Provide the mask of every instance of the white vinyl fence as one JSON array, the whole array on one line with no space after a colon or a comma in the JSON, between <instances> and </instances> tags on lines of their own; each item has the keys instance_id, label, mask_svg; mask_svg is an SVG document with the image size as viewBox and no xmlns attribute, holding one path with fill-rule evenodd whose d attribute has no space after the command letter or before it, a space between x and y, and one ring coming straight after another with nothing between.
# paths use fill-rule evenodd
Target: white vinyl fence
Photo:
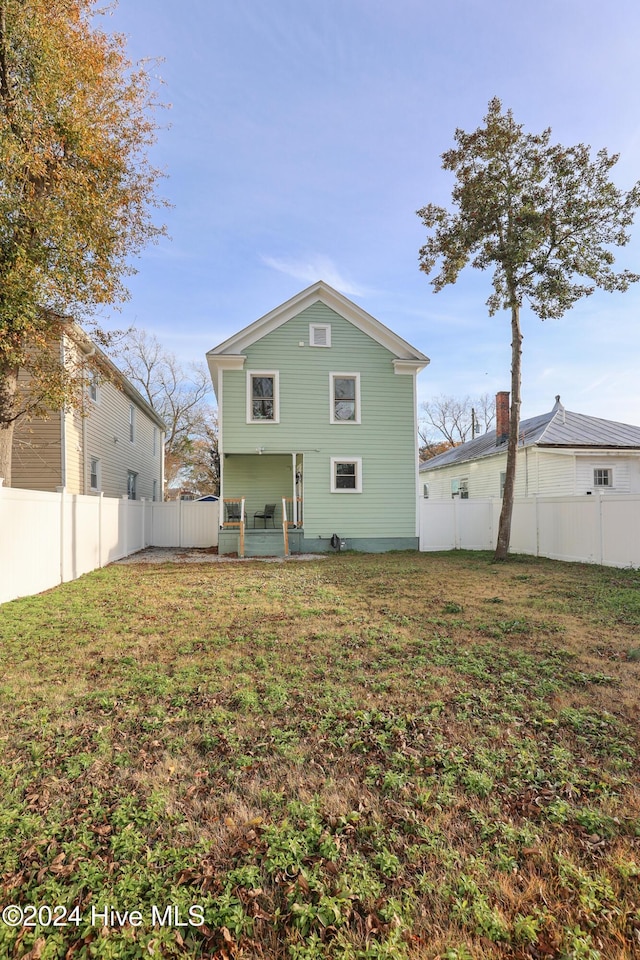
<instances>
[{"instance_id":1,"label":"white vinyl fence","mask_svg":"<svg viewBox=\"0 0 640 960\"><path fill-rule=\"evenodd\" d=\"M515 501L511 531L510 551L561 560L592 563L618 567L640 567L640 495L598 495L591 496L528 498ZM501 504L499 499L476 499L456 500L420 500L420 551L435 551L457 549L484 550L495 549Z\"/></svg>"},{"instance_id":2,"label":"white vinyl fence","mask_svg":"<svg viewBox=\"0 0 640 960\"><path fill-rule=\"evenodd\" d=\"M149 546L194 547L216 546L218 542L218 502L172 502L160 503L93 496L84 496L0 487L0 603L19 597L41 592Z\"/></svg>"}]
</instances>

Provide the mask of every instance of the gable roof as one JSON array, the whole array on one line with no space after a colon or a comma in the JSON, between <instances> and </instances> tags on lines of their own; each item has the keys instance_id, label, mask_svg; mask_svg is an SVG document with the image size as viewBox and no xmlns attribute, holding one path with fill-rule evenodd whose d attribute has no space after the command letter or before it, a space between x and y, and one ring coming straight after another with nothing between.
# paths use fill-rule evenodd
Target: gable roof
<instances>
[{"instance_id":1,"label":"gable roof","mask_svg":"<svg viewBox=\"0 0 640 960\"><path fill-rule=\"evenodd\" d=\"M237 357L246 348L291 319L316 302L321 302L386 348L399 360L408 361L416 370L420 370L430 362L427 357L361 308L323 281L318 281L277 307L208 352L206 356L212 373L220 366L220 360L224 357Z\"/></svg>"},{"instance_id":2,"label":"gable roof","mask_svg":"<svg viewBox=\"0 0 640 960\"><path fill-rule=\"evenodd\" d=\"M580 414L566 410L558 397L551 412L520 421L518 448L533 446L548 448L567 448L640 449L640 427ZM496 445L496 431L492 430L481 436L444 452L420 465L420 472L475 460L507 452L507 439Z\"/></svg>"},{"instance_id":3,"label":"gable roof","mask_svg":"<svg viewBox=\"0 0 640 960\"><path fill-rule=\"evenodd\" d=\"M97 361L96 366L106 374L107 382L111 382L136 404L159 429L166 433L168 427L160 416L126 376L109 357L89 336L75 321L70 321L65 331L70 340L78 347L87 358L95 356Z\"/></svg>"}]
</instances>

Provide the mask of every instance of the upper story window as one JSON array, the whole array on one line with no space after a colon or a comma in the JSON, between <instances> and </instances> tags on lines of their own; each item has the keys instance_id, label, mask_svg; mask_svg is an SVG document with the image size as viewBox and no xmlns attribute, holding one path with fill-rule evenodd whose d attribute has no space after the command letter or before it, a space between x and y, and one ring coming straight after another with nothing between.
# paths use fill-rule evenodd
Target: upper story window
<instances>
[{"instance_id":1,"label":"upper story window","mask_svg":"<svg viewBox=\"0 0 640 960\"><path fill-rule=\"evenodd\" d=\"M609 487L613 486L613 472L611 468L594 468L594 478L593 482L595 487Z\"/></svg>"},{"instance_id":2,"label":"upper story window","mask_svg":"<svg viewBox=\"0 0 640 960\"><path fill-rule=\"evenodd\" d=\"M157 454L158 438L158 428L154 426L153 431L153 440L152 451L154 458Z\"/></svg>"},{"instance_id":3,"label":"upper story window","mask_svg":"<svg viewBox=\"0 0 640 960\"><path fill-rule=\"evenodd\" d=\"M331 414L330 418L332 423L360 423L360 375L356 373L331 373L330 378L331 400Z\"/></svg>"},{"instance_id":4,"label":"upper story window","mask_svg":"<svg viewBox=\"0 0 640 960\"><path fill-rule=\"evenodd\" d=\"M98 377L94 372L91 376L89 382L88 389L89 397L92 401L97 403L99 398L98 385Z\"/></svg>"},{"instance_id":5,"label":"upper story window","mask_svg":"<svg viewBox=\"0 0 640 960\"><path fill-rule=\"evenodd\" d=\"M247 422L279 422L279 377L278 372L268 371L248 371L247 376Z\"/></svg>"},{"instance_id":6,"label":"upper story window","mask_svg":"<svg viewBox=\"0 0 640 960\"><path fill-rule=\"evenodd\" d=\"M331 324L310 324L309 329L309 343L311 347L331 347Z\"/></svg>"},{"instance_id":7,"label":"upper story window","mask_svg":"<svg viewBox=\"0 0 640 960\"><path fill-rule=\"evenodd\" d=\"M135 435L135 408L133 404L130 404L129 411L129 436L130 442L134 443Z\"/></svg>"}]
</instances>

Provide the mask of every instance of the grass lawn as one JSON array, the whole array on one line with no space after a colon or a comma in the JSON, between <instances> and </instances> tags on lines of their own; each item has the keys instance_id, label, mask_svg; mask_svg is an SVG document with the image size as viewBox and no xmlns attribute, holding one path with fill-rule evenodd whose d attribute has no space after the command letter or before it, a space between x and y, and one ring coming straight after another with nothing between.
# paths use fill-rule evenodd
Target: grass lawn
<instances>
[{"instance_id":1,"label":"grass lawn","mask_svg":"<svg viewBox=\"0 0 640 960\"><path fill-rule=\"evenodd\" d=\"M0 925L0 959L163 958L474 960L493 958L628 960L640 957L640 573L519 558L497 566L487 554L395 554L379 556L342 555L307 563L113 566L39 596L0 607L0 909L5 908Z\"/></svg>"}]
</instances>

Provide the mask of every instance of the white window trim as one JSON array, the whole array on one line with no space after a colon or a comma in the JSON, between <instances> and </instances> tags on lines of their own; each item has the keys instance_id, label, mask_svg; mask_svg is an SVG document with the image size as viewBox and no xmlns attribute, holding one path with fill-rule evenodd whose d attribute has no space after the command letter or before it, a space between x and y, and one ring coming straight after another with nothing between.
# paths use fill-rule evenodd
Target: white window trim
<instances>
[{"instance_id":1,"label":"white window trim","mask_svg":"<svg viewBox=\"0 0 640 960\"><path fill-rule=\"evenodd\" d=\"M331 493L344 494L362 494L362 457L349 457L343 456L341 457L331 457ZM336 464L348 463L356 465L356 485L355 489L341 488L336 487Z\"/></svg>"},{"instance_id":2,"label":"white window trim","mask_svg":"<svg viewBox=\"0 0 640 960\"><path fill-rule=\"evenodd\" d=\"M129 407L129 439L130 443L135 443L136 433L136 419L135 406L132 402Z\"/></svg>"},{"instance_id":3,"label":"white window trim","mask_svg":"<svg viewBox=\"0 0 640 960\"><path fill-rule=\"evenodd\" d=\"M352 372L330 372L329 377L330 409L330 423L343 425L344 424L352 425L361 423L361 402L360 373ZM355 420L341 420L335 418L335 407L334 380L338 378L355 378Z\"/></svg>"},{"instance_id":4,"label":"white window trim","mask_svg":"<svg viewBox=\"0 0 640 960\"><path fill-rule=\"evenodd\" d=\"M246 420L247 424L266 424L279 423L279 371L269 370L248 370L246 373ZM274 377L274 415L273 419L253 419L251 415L252 411L252 377Z\"/></svg>"},{"instance_id":5,"label":"white window trim","mask_svg":"<svg viewBox=\"0 0 640 960\"><path fill-rule=\"evenodd\" d=\"M127 474L127 495L129 499L134 500L138 500L138 479L139 475L137 471L128 469ZM133 497L130 496L131 491L130 484L130 480L131 476L133 479Z\"/></svg>"},{"instance_id":6,"label":"white window trim","mask_svg":"<svg viewBox=\"0 0 640 960\"><path fill-rule=\"evenodd\" d=\"M604 467L598 466L593 468L593 486L597 489L607 489L611 490L614 486L614 471L613 467ZM608 472L610 479L610 483L604 484L600 483L596 483L596 472Z\"/></svg>"},{"instance_id":7,"label":"white window trim","mask_svg":"<svg viewBox=\"0 0 640 960\"><path fill-rule=\"evenodd\" d=\"M93 373L89 379L88 390L88 397L91 402L95 404L100 404L100 386L98 377L96 373ZM96 392L94 397L91 392Z\"/></svg>"},{"instance_id":8,"label":"white window trim","mask_svg":"<svg viewBox=\"0 0 640 960\"><path fill-rule=\"evenodd\" d=\"M95 492L99 492L101 488L101 460L97 457L90 457L89 462L89 486L91 491ZM96 476L96 486L91 485L92 467L92 462L95 462L96 466L95 474Z\"/></svg>"},{"instance_id":9,"label":"white window trim","mask_svg":"<svg viewBox=\"0 0 640 960\"><path fill-rule=\"evenodd\" d=\"M309 346L316 348L331 348L331 325L327 323L311 323L309 326ZM326 333L326 343L315 343L315 331L323 329Z\"/></svg>"},{"instance_id":10,"label":"white window trim","mask_svg":"<svg viewBox=\"0 0 640 960\"><path fill-rule=\"evenodd\" d=\"M451 479L451 498L468 499L469 497L469 478L467 474L463 476L457 477ZM466 483L466 497L462 497L462 488Z\"/></svg>"}]
</instances>

